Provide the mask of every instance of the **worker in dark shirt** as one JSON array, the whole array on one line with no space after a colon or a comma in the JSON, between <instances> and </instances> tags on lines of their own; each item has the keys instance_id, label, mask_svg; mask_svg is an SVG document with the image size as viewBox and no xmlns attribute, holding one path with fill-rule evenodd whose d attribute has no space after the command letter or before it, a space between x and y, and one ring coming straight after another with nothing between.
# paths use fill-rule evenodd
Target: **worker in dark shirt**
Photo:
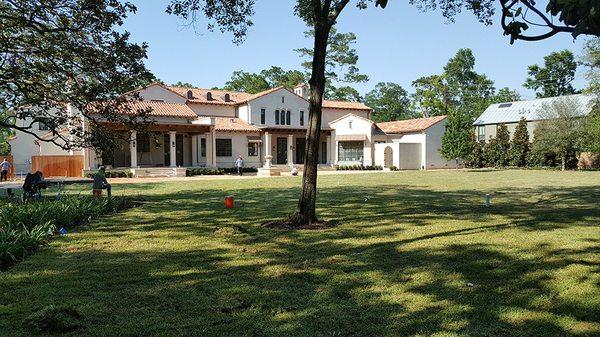
<instances>
[{"instance_id":1,"label":"worker in dark shirt","mask_svg":"<svg viewBox=\"0 0 600 337\"><path fill-rule=\"evenodd\" d=\"M111 185L107 182L105 174L105 166L104 168L103 166L99 168L98 172L95 173L93 179L93 195L97 197L101 195L103 189L107 189L107 194L110 198L111 194Z\"/></svg>"}]
</instances>

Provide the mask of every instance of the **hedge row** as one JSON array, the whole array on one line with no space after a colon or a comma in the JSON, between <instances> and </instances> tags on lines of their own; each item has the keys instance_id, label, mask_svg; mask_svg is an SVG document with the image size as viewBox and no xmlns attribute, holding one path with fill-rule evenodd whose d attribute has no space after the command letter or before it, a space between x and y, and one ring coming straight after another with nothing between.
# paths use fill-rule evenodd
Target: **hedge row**
<instances>
[{"instance_id":1,"label":"hedge row","mask_svg":"<svg viewBox=\"0 0 600 337\"><path fill-rule=\"evenodd\" d=\"M220 169L214 168L191 168L186 170L186 176L210 175L237 174L237 168L218 168ZM245 167L241 170L245 173L254 173L258 171L257 168L251 167Z\"/></svg>"},{"instance_id":2,"label":"hedge row","mask_svg":"<svg viewBox=\"0 0 600 337\"><path fill-rule=\"evenodd\" d=\"M352 170L361 170L368 171L379 170L383 170L383 167L378 165L373 166L367 165L369 166L359 165L335 165L335 170L343 171Z\"/></svg>"},{"instance_id":3,"label":"hedge row","mask_svg":"<svg viewBox=\"0 0 600 337\"><path fill-rule=\"evenodd\" d=\"M0 270L4 270L36 251L38 247L50 240L57 230L63 227L67 228L84 224L93 218L127 208L131 206L131 200L123 197L99 198L94 198L90 196L65 196L58 200L52 199L36 201L29 200L25 202L14 200L0 201Z\"/></svg>"},{"instance_id":4,"label":"hedge row","mask_svg":"<svg viewBox=\"0 0 600 337\"><path fill-rule=\"evenodd\" d=\"M106 178L132 178L134 174L130 171L124 170L106 170L105 173ZM94 172L90 172L85 175L85 176L89 178L93 178L94 174L98 171Z\"/></svg>"}]
</instances>

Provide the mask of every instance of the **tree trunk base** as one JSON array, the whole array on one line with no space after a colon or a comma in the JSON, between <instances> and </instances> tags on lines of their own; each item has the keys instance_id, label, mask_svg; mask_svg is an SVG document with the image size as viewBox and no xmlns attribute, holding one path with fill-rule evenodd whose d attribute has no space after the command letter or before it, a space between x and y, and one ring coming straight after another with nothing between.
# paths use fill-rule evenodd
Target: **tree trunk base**
<instances>
[{"instance_id":1,"label":"tree trunk base","mask_svg":"<svg viewBox=\"0 0 600 337\"><path fill-rule=\"evenodd\" d=\"M310 221L302 214L298 212L295 212L286 219L278 220L267 222L261 225L268 228L277 229L300 230L320 230L332 228L338 226L339 222L334 220L328 221L319 221L315 218Z\"/></svg>"}]
</instances>

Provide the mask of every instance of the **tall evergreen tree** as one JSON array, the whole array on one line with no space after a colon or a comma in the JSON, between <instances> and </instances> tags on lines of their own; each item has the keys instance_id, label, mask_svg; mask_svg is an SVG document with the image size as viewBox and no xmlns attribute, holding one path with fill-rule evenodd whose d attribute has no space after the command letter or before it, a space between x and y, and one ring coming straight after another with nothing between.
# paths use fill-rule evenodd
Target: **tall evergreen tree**
<instances>
[{"instance_id":1,"label":"tall evergreen tree","mask_svg":"<svg viewBox=\"0 0 600 337\"><path fill-rule=\"evenodd\" d=\"M510 158L509 163L511 166L522 167L526 166L528 154L529 154L530 146L529 135L527 127L527 121L522 117L517 125L514 133L512 141L510 145L510 150L509 154Z\"/></svg>"},{"instance_id":2,"label":"tall evergreen tree","mask_svg":"<svg viewBox=\"0 0 600 337\"><path fill-rule=\"evenodd\" d=\"M460 110L448 114L446 129L442 138L442 147L440 151L443 157L449 160L455 160L458 166L459 159L466 159L471 152L472 126L472 119Z\"/></svg>"}]
</instances>

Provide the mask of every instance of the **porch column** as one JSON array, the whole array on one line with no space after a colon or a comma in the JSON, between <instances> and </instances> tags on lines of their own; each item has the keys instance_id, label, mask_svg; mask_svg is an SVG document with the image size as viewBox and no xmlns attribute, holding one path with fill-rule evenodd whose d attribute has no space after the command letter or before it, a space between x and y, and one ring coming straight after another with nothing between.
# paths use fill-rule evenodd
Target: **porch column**
<instances>
[{"instance_id":1,"label":"porch column","mask_svg":"<svg viewBox=\"0 0 600 337\"><path fill-rule=\"evenodd\" d=\"M212 149L214 145L213 146L212 139L212 132L208 131L210 132L205 133L206 145L206 166L209 167L213 167L214 164L212 160Z\"/></svg>"},{"instance_id":2,"label":"porch column","mask_svg":"<svg viewBox=\"0 0 600 337\"><path fill-rule=\"evenodd\" d=\"M339 159L338 158L338 142L336 139L336 132L335 130L331 132L331 139L334 141L331 141L331 155L333 160L332 164L337 164Z\"/></svg>"},{"instance_id":3,"label":"porch column","mask_svg":"<svg viewBox=\"0 0 600 337\"><path fill-rule=\"evenodd\" d=\"M216 131L213 126L213 128L211 131L211 141L213 145L211 149L211 153L213 165L215 167L217 167L216 147Z\"/></svg>"},{"instance_id":4,"label":"porch column","mask_svg":"<svg viewBox=\"0 0 600 337\"><path fill-rule=\"evenodd\" d=\"M169 131L169 142L170 142L169 146L171 147L170 154L170 167L175 167L177 166L176 161L176 132L174 131Z\"/></svg>"},{"instance_id":5,"label":"porch column","mask_svg":"<svg viewBox=\"0 0 600 337\"><path fill-rule=\"evenodd\" d=\"M288 136L288 140L287 159L288 165L293 165L294 163L293 153L292 148L293 150L294 146L293 142L294 138L292 134L289 134Z\"/></svg>"},{"instance_id":6,"label":"porch column","mask_svg":"<svg viewBox=\"0 0 600 337\"><path fill-rule=\"evenodd\" d=\"M327 159L327 160L326 164L331 165L332 152L331 151L332 146L331 145L331 137L329 134L326 138Z\"/></svg>"},{"instance_id":7,"label":"porch column","mask_svg":"<svg viewBox=\"0 0 600 337\"><path fill-rule=\"evenodd\" d=\"M193 135L192 137L191 135L191 142L192 160L192 166L198 166L198 137L197 135Z\"/></svg>"},{"instance_id":8,"label":"porch column","mask_svg":"<svg viewBox=\"0 0 600 337\"><path fill-rule=\"evenodd\" d=\"M262 161L263 167L267 167L265 158L270 155L271 155L271 147L270 136L269 132L264 132L263 137L263 163Z\"/></svg>"},{"instance_id":9,"label":"porch column","mask_svg":"<svg viewBox=\"0 0 600 337\"><path fill-rule=\"evenodd\" d=\"M136 168L138 167L137 160L137 133L134 129L130 134L130 146L131 168Z\"/></svg>"}]
</instances>

